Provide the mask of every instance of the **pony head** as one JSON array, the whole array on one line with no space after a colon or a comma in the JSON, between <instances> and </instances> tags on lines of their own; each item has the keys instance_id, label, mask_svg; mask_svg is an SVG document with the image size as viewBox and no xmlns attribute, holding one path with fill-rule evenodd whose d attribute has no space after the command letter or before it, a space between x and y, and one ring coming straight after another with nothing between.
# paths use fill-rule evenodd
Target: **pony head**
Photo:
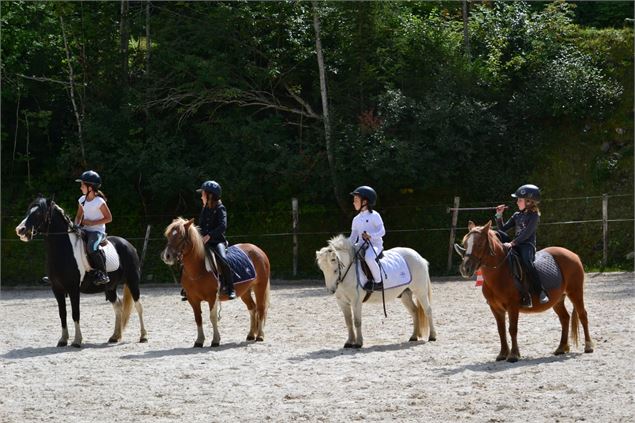
<instances>
[{"instance_id":1,"label":"pony head","mask_svg":"<svg viewBox=\"0 0 635 423\"><path fill-rule=\"evenodd\" d=\"M471 278L481 265L483 259L489 256L494 256L494 245L496 241L495 233L491 229L492 222L490 221L486 224L482 226L478 226L473 222L469 220L468 225L469 232L463 237L462 246L455 244L455 251L463 258L459 268L461 275L465 278Z\"/></svg>"},{"instance_id":2,"label":"pony head","mask_svg":"<svg viewBox=\"0 0 635 423\"><path fill-rule=\"evenodd\" d=\"M327 290L332 294L336 291L338 284L342 282L342 278L346 268L350 265L353 259L353 247L349 239L342 235L339 235L329 240L327 246L317 251L316 252L316 263L324 275Z\"/></svg>"},{"instance_id":3,"label":"pony head","mask_svg":"<svg viewBox=\"0 0 635 423\"><path fill-rule=\"evenodd\" d=\"M25 218L15 227L16 235L24 242L29 242L38 232L42 232L46 230L46 226L50 223L51 218L50 214L50 210L52 202L41 196L39 196L28 206Z\"/></svg>"},{"instance_id":4,"label":"pony head","mask_svg":"<svg viewBox=\"0 0 635 423\"><path fill-rule=\"evenodd\" d=\"M197 257L204 257L204 246L199 232L193 223L195 219L186 220L178 216L166 229L164 235L167 240L167 245L161 254L161 258L167 265L172 265L181 260L186 255L193 254Z\"/></svg>"}]
</instances>

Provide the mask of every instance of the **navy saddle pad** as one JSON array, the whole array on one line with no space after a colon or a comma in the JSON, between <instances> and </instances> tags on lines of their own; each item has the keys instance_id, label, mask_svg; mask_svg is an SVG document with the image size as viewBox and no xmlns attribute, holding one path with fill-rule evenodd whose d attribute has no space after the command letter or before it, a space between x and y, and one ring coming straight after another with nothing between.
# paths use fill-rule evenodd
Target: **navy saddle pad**
<instances>
[{"instance_id":1,"label":"navy saddle pad","mask_svg":"<svg viewBox=\"0 0 635 423\"><path fill-rule=\"evenodd\" d=\"M227 250L227 260L230 267L234 273L234 283L246 282L255 279L256 275L254 265L247 255L239 248L235 246L230 246Z\"/></svg>"},{"instance_id":2,"label":"navy saddle pad","mask_svg":"<svg viewBox=\"0 0 635 423\"><path fill-rule=\"evenodd\" d=\"M543 287L548 290L559 288L562 282L562 277L560 269L553 256L546 252L542 251L538 251L536 254L534 264L539 275Z\"/></svg>"}]
</instances>

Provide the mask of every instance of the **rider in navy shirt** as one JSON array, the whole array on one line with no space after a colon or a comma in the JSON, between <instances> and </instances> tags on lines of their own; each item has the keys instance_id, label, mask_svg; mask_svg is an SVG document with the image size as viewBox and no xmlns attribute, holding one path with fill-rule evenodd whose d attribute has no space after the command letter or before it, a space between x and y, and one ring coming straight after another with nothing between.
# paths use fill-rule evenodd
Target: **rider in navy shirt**
<instances>
[{"instance_id":1,"label":"rider in navy shirt","mask_svg":"<svg viewBox=\"0 0 635 423\"><path fill-rule=\"evenodd\" d=\"M538 206L540 199L540 189L534 185L527 184L518 188L512 197L517 198L517 204L519 211L514 213L508 221L503 224L503 212L506 206L500 204L496 209L496 221L498 229L498 234L503 242L505 247L514 249L519 255L528 275L535 285L541 285L539 277L534 265L536 249L536 233L540 219L540 212ZM522 289L521 296L521 307L532 307L531 295L530 297L527 285L519 281ZM539 295L541 305L549 301L544 289L542 287ZM512 241L505 231L515 227L515 236Z\"/></svg>"}]
</instances>

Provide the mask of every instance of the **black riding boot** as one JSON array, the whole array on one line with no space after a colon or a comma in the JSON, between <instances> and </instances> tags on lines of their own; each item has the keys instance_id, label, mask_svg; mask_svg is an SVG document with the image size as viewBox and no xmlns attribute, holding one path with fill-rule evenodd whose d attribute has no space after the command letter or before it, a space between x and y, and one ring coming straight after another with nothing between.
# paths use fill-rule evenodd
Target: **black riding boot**
<instances>
[{"instance_id":1,"label":"black riding boot","mask_svg":"<svg viewBox=\"0 0 635 423\"><path fill-rule=\"evenodd\" d=\"M236 296L233 284L233 279L231 275L231 270L226 267L221 275L221 283L223 290L223 292L227 295L229 299L235 299Z\"/></svg>"},{"instance_id":2,"label":"black riding boot","mask_svg":"<svg viewBox=\"0 0 635 423\"><path fill-rule=\"evenodd\" d=\"M97 285L104 285L109 283L110 281L109 277L106 271L106 267L105 258L100 251L96 251L92 253L91 252L90 257L91 261L94 268L95 279L94 283Z\"/></svg>"},{"instance_id":3,"label":"black riding boot","mask_svg":"<svg viewBox=\"0 0 635 423\"><path fill-rule=\"evenodd\" d=\"M520 307L525 308L532 308L532 302L531 295L528 288L526 281L520 281L515 278L514 279L519 290L520 296Z\"/></svg>"}]
</instances>

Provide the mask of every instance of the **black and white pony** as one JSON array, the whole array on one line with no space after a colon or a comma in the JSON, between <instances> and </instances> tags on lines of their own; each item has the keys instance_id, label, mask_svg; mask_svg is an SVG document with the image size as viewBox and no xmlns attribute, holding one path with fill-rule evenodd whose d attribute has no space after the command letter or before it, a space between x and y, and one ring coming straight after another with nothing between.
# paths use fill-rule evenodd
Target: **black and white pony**
<instances>
[{"instance_id":1,"label":"black and white pony","mask_svg":"<svg viewBox=\"0 0 635 423\"><path fill-rule=\"evenodd\" d=\"M140 342L147 342L147 334L143 321L143 310L139 300L140 267L138 255L135 248L125 239L113 236L106 237L108 241L113 247L106 260L115 264L107 268L111 282L106 285L94 285L90 266L86 257L86 251L84 242L70 219L59 206L49 199L38 197L29 205L26 216L15 229L18 237L25 242L30 242L38 233L43 235L46 248L47 262L47 274L57 301L62 330L62 335L57 344L58 347L66 346L69 338L65 296L69 295L75 329L75 336L71 346L81 347L82 337L80 326L80 293L92 293L105 292L106 299L112 303L115 313L115 326L114 331L108 342L114 343L121 340L122 332L128 323L133 303L139 316L140 328ZM117 293L117 286L120 282L124 284L122 300Z\"/></svg>"}]
</instances>

